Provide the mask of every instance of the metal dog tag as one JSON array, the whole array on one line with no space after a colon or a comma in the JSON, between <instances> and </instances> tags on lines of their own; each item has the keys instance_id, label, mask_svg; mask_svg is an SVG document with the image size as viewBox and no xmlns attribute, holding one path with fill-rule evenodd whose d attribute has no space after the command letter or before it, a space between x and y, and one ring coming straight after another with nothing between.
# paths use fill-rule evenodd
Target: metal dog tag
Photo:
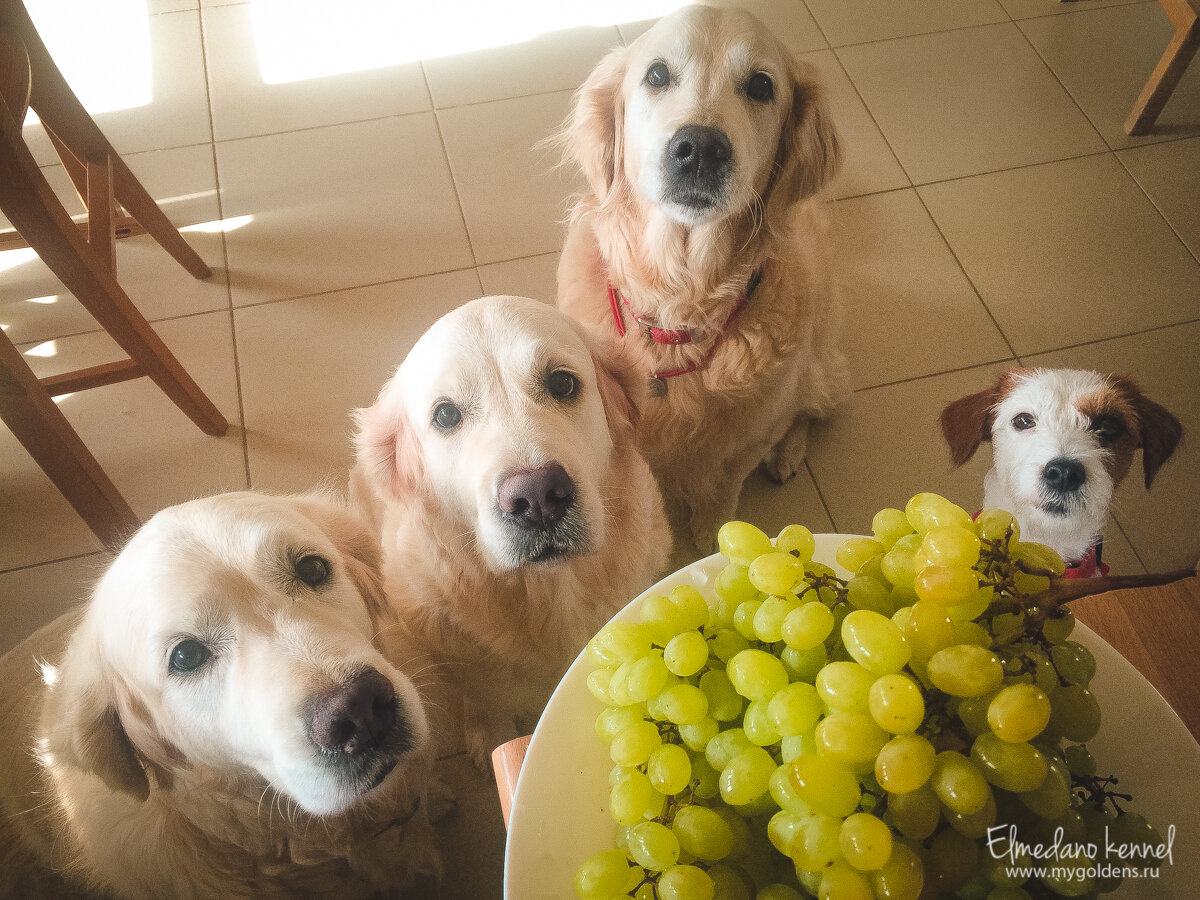
<instances>
[{"instance_id":1,"label":"metal dog tag","mask_svg":"<svg viewBox=\"0 0 1200 900\"><path fill-rule=\"evenodd\" d=\"M666 396L668 387L665 379L655 376L649 376L650 395L653 397L662 397Z\"/></svg>"}]
</instances>

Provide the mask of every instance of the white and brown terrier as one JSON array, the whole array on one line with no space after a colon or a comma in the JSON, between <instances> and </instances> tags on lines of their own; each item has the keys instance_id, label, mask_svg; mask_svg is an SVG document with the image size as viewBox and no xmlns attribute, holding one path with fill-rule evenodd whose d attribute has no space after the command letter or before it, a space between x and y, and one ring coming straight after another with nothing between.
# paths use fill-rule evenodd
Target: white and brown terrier
<instances>
[{"instance_id":1,"label":"white and brown terrier","mask_svg":"<svg viewBox=\"0 0 1200 900\"><path fill-rule=\"evenodd\" d=\"M1130 469L1135 450L1141 448L1146 489L1177 446L1183 429L1174 415L1144 395L1129 378L1071 369L1014 369L1003 374L992 387L952 402L941 413L941 425L955 468L967 462L985 439L993 445L993 464L985 479L984 507L1012 511L1021 526L1021 538L1050 546L1068 563L1069 578L1108 573L1100 557L1100 537L1115 489Z\"/></svg>"}]
</instances>

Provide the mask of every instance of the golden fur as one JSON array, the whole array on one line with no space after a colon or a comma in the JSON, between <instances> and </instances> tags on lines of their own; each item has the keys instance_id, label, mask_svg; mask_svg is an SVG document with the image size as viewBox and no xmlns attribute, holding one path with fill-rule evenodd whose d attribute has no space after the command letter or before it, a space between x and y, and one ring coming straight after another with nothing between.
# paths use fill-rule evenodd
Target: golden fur
<instances>
[{"instance_id":1,"label":"golden fur","mask_svg":"<svg viewBox=\"0 0 1200 900\"><path fill-rule=\"evenodd\" d=\"M666 397L651 399L643 412L643 451L659 481L673 521L703 552L711 549L717 526L733 515L743 479L762 461L778 482L793 476L803 461L809 418L825 414L848 393L848 379L837 336L838 308L828 257L826 211L816 195L837 170L839 145L814 67L794 58L755 18L741 10L688 7L664 19L628 47L616 50L603 59L580 90L561 139L586 176L590 190L576 202L558 273L558 306L604 334L617 335L605 284L614 284L635 311L666 329L701 330L705 338L673 347L652 342L635 326L629 327L622 346L641 372L667 371L703 359L754 272L762 279L701 370L667 379ZM692 124L720 130L729 140L732 167L716 205L701 210L674 203L664 182L672 136ZM768 75L775 87L771 102L755 102L746 93L753 72ZM659 62L669 66L673 81L667 89L648 88L648 69Z\"/></svg>"},{"instance_id":2,"label":"golden fur","mask_svg":"<svg viewBox=\"0 0 1200 900\"><path fill-rule=\"evenodd\" d=\"M576 322L546 304L524 298L490 297L474 301L443 317L418 341L372 407L359 413L358 464L351 478L359 494L379 502L387 593L419 645L434 649L445 663L440 671L462 699L464 736L476 762L485 768L491 749L533 725L560 677L594 632L658 576L669 554L669 536L657 487L633 440L642 385ZM498 495L507 476L552 464L560 464L575 484L574 522L579 539L550 559L522 557L517 543L526 535L501 513ZM576 392L558 401L544 390L550 373L569 371L579 380ZM462 423L443 432L433 423L438 405L452 401L462 408Z\"/></svg>"},{"instance_id":3,"label":"golden fur","mask_svg":"<svg viewBox=\"0 0 1200 900\"><path fill-rule=\"evenodd\" d=\"M323 497L278 498L242 492L214 497L163 510L136 534L102 577L87 605L43 628L0 660L5 696L0 710L0 897L251 898L427 896L441 870L427 815L431 801L444 809L449 797L430 780L431 748L422 706L410 681L383 654L393 623L381 590L378 545L342 505ZM319 694L369 668L389 681L395 691L397 719L412 740L385 751L372 789L327 760L306 737L305 713ZM184 674L168 666L182 640L211 641L212 657ZM288 573L298 554L317 554L329 564L328 580L310 588Z\"/></svg>"}]
</instances>

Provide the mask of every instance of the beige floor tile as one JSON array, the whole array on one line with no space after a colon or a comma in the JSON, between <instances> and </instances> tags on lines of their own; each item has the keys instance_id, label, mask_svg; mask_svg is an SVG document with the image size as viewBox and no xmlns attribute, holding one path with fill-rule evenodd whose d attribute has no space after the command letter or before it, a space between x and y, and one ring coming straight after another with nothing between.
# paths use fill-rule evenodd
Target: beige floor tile
<instances>
[{"instance_id":1,"label":"beige floor tile","mask_svg":"<svg viewBox=\"0 0 1200 900\"><path fill-rule=\"evenodd\" d=\"M557 150L539 144L559 128L568 114L571 92L560 92L443 110L437 113L448 157L477 263L483 264L555 251L561 247L569 193L583 188L583 179L570 164L559 167Z\"/></svg>"},{"instance_id":2,"label":"beige floor tile","mask_svg":"<svg viewBox=\"0 0 1200 900\"><path fill-rule=\"evenodd\" d=\"M1022 19L1072 13L1103 7L1141 3L1146 0L1089 0L1083 3L1064 0L998 0L1013 19Z\"/></svg>"},{"instance_id":3,"label":"beige floor tile","mask_svg":"<svg viewBox=\"0 0 1200 900\"><path fill-rule=\"evenodd\" d=\"M0 654L5 653L36 630L69 610L87 598L92 586L102 572L109 559L107 554L97 553L11 571L0 573Z\"/></svg>"},{"instance_id":4,"label":"beige floor tile","mask_svg":"<svg viewBox=\"0 0 1200 900\"><path fill-rule=\"evenodd\" d=\"M560 254L556 252L480 266L478 272L485 295L510 294L534 298L553 304L556 300L557 269L559 264Z\"/></svg>"},{"instance_id":5,"label":"beige floor tile","mask_svg":"<svg viewBox=\"0 0 1200 900\"><path fill-rule=\"evenodd\" d=\"M911 189L839 201L836 208L837 270L845 319L843 334L855 388L863 388L1010 358L1012 353L915 192Z\"/></svg>"},{"instance_id":6,"label":"beige floor tile","mask_svg":"<svg viewBox=\"0 0 1200 900\"><path fill-rule=\"evenodd\" d=\"M747 479L743 486L736 514L738 519L752 523L773 536L789 524L802 524L815 533L830 532L835 530L809 472L805 467L785 484L780 485L769 479L760 467Z\"/></svg>"},{"instance_id":7,"label":"beige floor tile","mask_svg":"<svg viewBox=\"0 0 1200 900\"><path fill-rule=\"evenodd\" d=\"M903 167L916 184L1104 150L1104 143L1016 27L1011 24L1000 24L842 48L836 52Z\"/></svg>"},{"instance_id":8,"label":"beige floor tile","mask_svg":"<svg viewBox=\"0 0 1200 900\"><path fill-rule=\"evenodd\" d=\"M122 155L148 150L184 146L212 140L199 16L195 10L146 17L150 52L149 71L137 71L129 60L122 66L113 63L121 57L121 46L102 39L63 47L47 46L52 55L70 55L75 82L73 89L85 97L98 89L101 96L105 86L136 78L149 77L148 96L153 98L144 105L93 114L96 123L118 153ZM40 124L25 126L24 136L40 166L59 161ZM61 16L78 6L65 0L45 0L41 5L49 16ZM87 19L75 19L76 27L90 27Z\"/></svg>"},{"instance_id":9,"label":"beige floor tile","mask_svg":"<svg viewBox=\"0 0 1200 900\"><path fill-rule=\"evenodd\" d=\"M370 405L416 339L442 314L482 293L473 268L459 272L236 310L235 317L252 487L270 491L304 491L324 480L342 490L353 459L351 409Z\"/></svg>"},{"instance_id":10,"label":"beige floor tile","mask_svg":"<svg viewBox=\"0 0 1200 900\"><path fill-rule=\"evenodd\" d=\"M744 8L762 20L781 41L794 53L804 53L827 48L829 44L817 23L804 3L787 0L705 0L705 5ZM627 45L653 26L657 19L619 24L620 33Z\"/></svg>"},{"instance_id":11,"label":"beige floor tile","mask_svg":"<svg viewBox=\"0 0 1200 900\"><path fill-rule=\"evenodd\" d=\"M446 873L438 900L500 900L503 895L503 869L506 834L500 809L496 785L491 775L481 773L464 754L441 760L434 771L452 788L457 797L458 809L437 826L444 856Z\"/></svg>"},{"instance_id":12,"label":"beige floor tile","mask_svg":"<svg viewBox=\"0 0 1200 900\"><path fill-rule=\"evenodd\" d=\"M954 29L969 26L1008 21L1008 15L996 0L926 0L916 3L905 0L807 0L807 5L833 47Z\"/></svg>"},{"instance_id":13,"label":"beige floor tile","mask_svg":"<svg viewBox=\"0 0 1200 900\"><path fill-rule=\"evenodd\" d=\"M1023 21L1018 24L1111 147L1118 148L1200 133L1200 67L1190 66L1159 116L1152 134L1132 138L1124 132L1124 122L1173 34L1173 28L1158 2L1084 11L1072 16L1057 16Z\"/></svg>"},{"instance_id":14,"label":"beige floor tile","mask_svg":"<svg viewBox=\"0 0 1200 900\"><path fill-rule=\"evenodd\" d=\"M1157 207L1167 221L1196 257L1200 258L1200 185L1200 137L1121 151L1116 155Z\"/></svg>"},{"instance_id":15,"label":"beige floor tile","mask_svg":"<svg viewBox=\"0 0 1200 900\"><path fill-rule=\"evenodd\" d=\"M940 493L972 512L979 507L983 494L983 479L991 460L986 446L965 466L952 472L949 454L940 430L939 415L946 404L989 385L1007 365L991 365L857 392L851 400L811 432L807 459L815 480L830 511L836 531L844 533L869 533L873 514L884 507L902 507L912 495L925 490Z\"/></svg>"},{"instance_id":16,"label":"beige floor tile","mask_svg":"<svg viewBox=\"0 0 1200 900\"><path fill-rule=\"evenodd\" d=\"M958 259L1018 355L1034 353L1200 317L1200 268L1131 178L1110 154L1095 156L923 187L919 191Z\"/></svg>"},{"instance_id":17,"label":"beige floor tile","mask_svg":"<svg viewBox=\"0 0 1200 900\"><path fill-rule=\"evenodd\" d=\"M833 195L840 198L908 187L910 182L833 51L826 50L808 54L804 58L819 67L835 123L838 129L843 157L841 167L832 187Z\"/></svg>"},{"instance_id":18,"label":"beige floor tile","mask_svg":"<svg viewBox=\"0 0 1200 900\"><path fill-rule=\"evenodd\" d=\"M226 236L234 304L242 304L312 294L470 266L474 264L432 113L407 116L217 143L217 158L225 217L253 216L249 223Z\"/></svg>"},{"instance_id":19,"label":"beige floor tile","mask_svg":"<svg viewBox=\"0 0 1200 900\"><path fill-rule=\"evenodd\" d=\"M117 242L117 280L141 312L151 321L228 307L229 296L224 269L223 239L220 232L187 230L184 236L214 272L211 278L196 280L147 234ZM0 252L0 321L9 326L5 331L14 342L36 341L96 329L101 327L40 260L32 259L22 265L5 268L5 257L16 258L24 251ZM214 223L220 218L211 146L197 146L132 154L124 157L130 168L175 225L184 227ZM83 208L61 165L42 170L69 212L83 214Z\"/></svg>"},{"instance_id":20,"label":"beige floor tile","mask_svg":"<svg viewBox=\"0 0 1200 900\"><path fill-rule=\"evenodd\" d=\"M257 44L253 5L244 4L210 9L204 13L205 44L210 81L214 138L218 141L430 110L431 106L420 64L416 60L372 67L368 69L269 84L264 79L261 55L272 51ZM321 59L319 51L312 58Z\"/></svg>"},{"instance_id":21,"label":"beige floor tile","mask_svg":"<svg viewBox=\"0 0 1200 900\"><path fill-rule=\"evenodd\" d=\"M622 45L620 35L614 26L593 28L576 28L539 35L523 42L462 54L430 58L423 62L434 104L438 109L563 90L573 90L581 85L597 62L612 48Z\"/></svg>"},{"instance_id":22,"label":"beige floor tile","mask_svg":"<svg viewBox=\"0 0 1200 900\"><path fill-rule=\"evenodd\" d=\"M1187 324L1023 359L1030 365L1093 369L1132 376L1150 398L1172 411L1184 426L1184 437L1174 456L1160 470L1150 491L1145 491L1140 459L1135 461L1128 478L1119 486L1114 504L1114 514L1149 571L1166 571L1192 566L1200 556L1200 531L1196 526L1196 504L1200 494L1200 412L1200 322Z\"/></svg>"},{"instance_id":23,"label":"beige floor tile","mask_svg":"<svg viewBox=\"0 0 1200 900\"><path fill-rule=\"evenodd\" d=\"M228 434L219 438L205 435L148 379L144 378L64 396L59 404L62 411L137 515L143 519L165 506L208 493L245 488L246 477L229 314L218 312L157 323L156 331L190 374L231 423ZM0 512L0 571L97 550L98 544L6 429L0 456L6 469L4 499ZM119 359L119 350L105 333L92 333L54 341L49 357L26 355L35 374L41 376Z\"/></svg>"},{"instance_id":24,"label":"beige floor tile","mask_svg":"<svg viewBox=\"0 0 1200 900\"><path fill-rule=\"evenodd\" d=\"M199 0L148 0L147 5L148 12L154 14L199 9Z\"/></svg>"}]
</instances>

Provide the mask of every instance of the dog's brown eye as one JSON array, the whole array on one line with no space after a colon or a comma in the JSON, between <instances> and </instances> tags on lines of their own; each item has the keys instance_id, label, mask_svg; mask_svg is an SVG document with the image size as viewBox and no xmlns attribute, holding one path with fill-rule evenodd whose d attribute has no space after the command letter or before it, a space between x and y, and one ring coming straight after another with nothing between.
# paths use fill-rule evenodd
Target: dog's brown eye
<instances>
[{"instance_id":1,"label":"dog's brown eye","mask_svg":"<svg viewBox=\"0 0 1200 900\"><path fill-rule=\"evenodd\" d=\"M1013 418L1011 423L1014 429L1021 431L1031 429L1036 423L1032 415L1025 413L1020 413Z\"/></svg>"},{"instance_id":2,"label":"dog's brown eye","mask_svg":"<svg viewBox=\"0 0 1200 900\"><path fill-rule=\"evenodd\" d=\"M570 372L563 370L558 370L550 374L547 380L547 388L551 395L560 401L572 396L577 392L579 383L577 378Z\"/></svg>"},{"instance_id":3,"label":"dog's brown eye","mask_svg":"<svg viewBox=\"0 0 1200 900\"><path fill-rule=\"evenodd\" d=\"M300 558L295 565L295 574L298 579L310 587L317 587L325 583L330 578L330 566L327 560L320 556L313 554Z\"/></svg>"},{"instance_id":4,"label":"dog's brown eye","mask_svg":"<svg viewBox=\"0 0 1200 900\"><path fill-rule=\"evenodd\" d=\"M773 82L769 76L761 72L753 75L746 84L746 93L752 100L763 103L771 101L774 96Z\"/></svg>"},{"instance_id":5,"label":"dog's brown eye","mask_svg":"<svg viewBox=\"0 0 1200 900\"><path fill-rule=\"evenodd\" d=\"M189 639L181 642L172 649L169 661L169 669L174 672L185 673L192 672L204 665L212 655L211 651L201 642L193 639Z\"/></svg>"},{"instance_id":6,"label":"dog's brown eye","mask_svg":"<svg viewBox=\"0 0 1200 900\"><path fill-rule=\"evenodd\" d=\"M458 426L462 417L461 410L452 403L446 401L436 404L433 413L433 422L436 427L443 430L451 430Z\"/></svg>"},{"instance_id":7,"label":"dog's brown eye","mask_svg":"<svg viewBox=\"0 0 1200 900\"><path fill-rule=\"evenodd\" d=\"M670 72L665 63L660 62L656 62L649 68L645 77L645 82L650 86L656 88L665 88L670 84L671 78Z\"/></svg>"}]
</instances>

